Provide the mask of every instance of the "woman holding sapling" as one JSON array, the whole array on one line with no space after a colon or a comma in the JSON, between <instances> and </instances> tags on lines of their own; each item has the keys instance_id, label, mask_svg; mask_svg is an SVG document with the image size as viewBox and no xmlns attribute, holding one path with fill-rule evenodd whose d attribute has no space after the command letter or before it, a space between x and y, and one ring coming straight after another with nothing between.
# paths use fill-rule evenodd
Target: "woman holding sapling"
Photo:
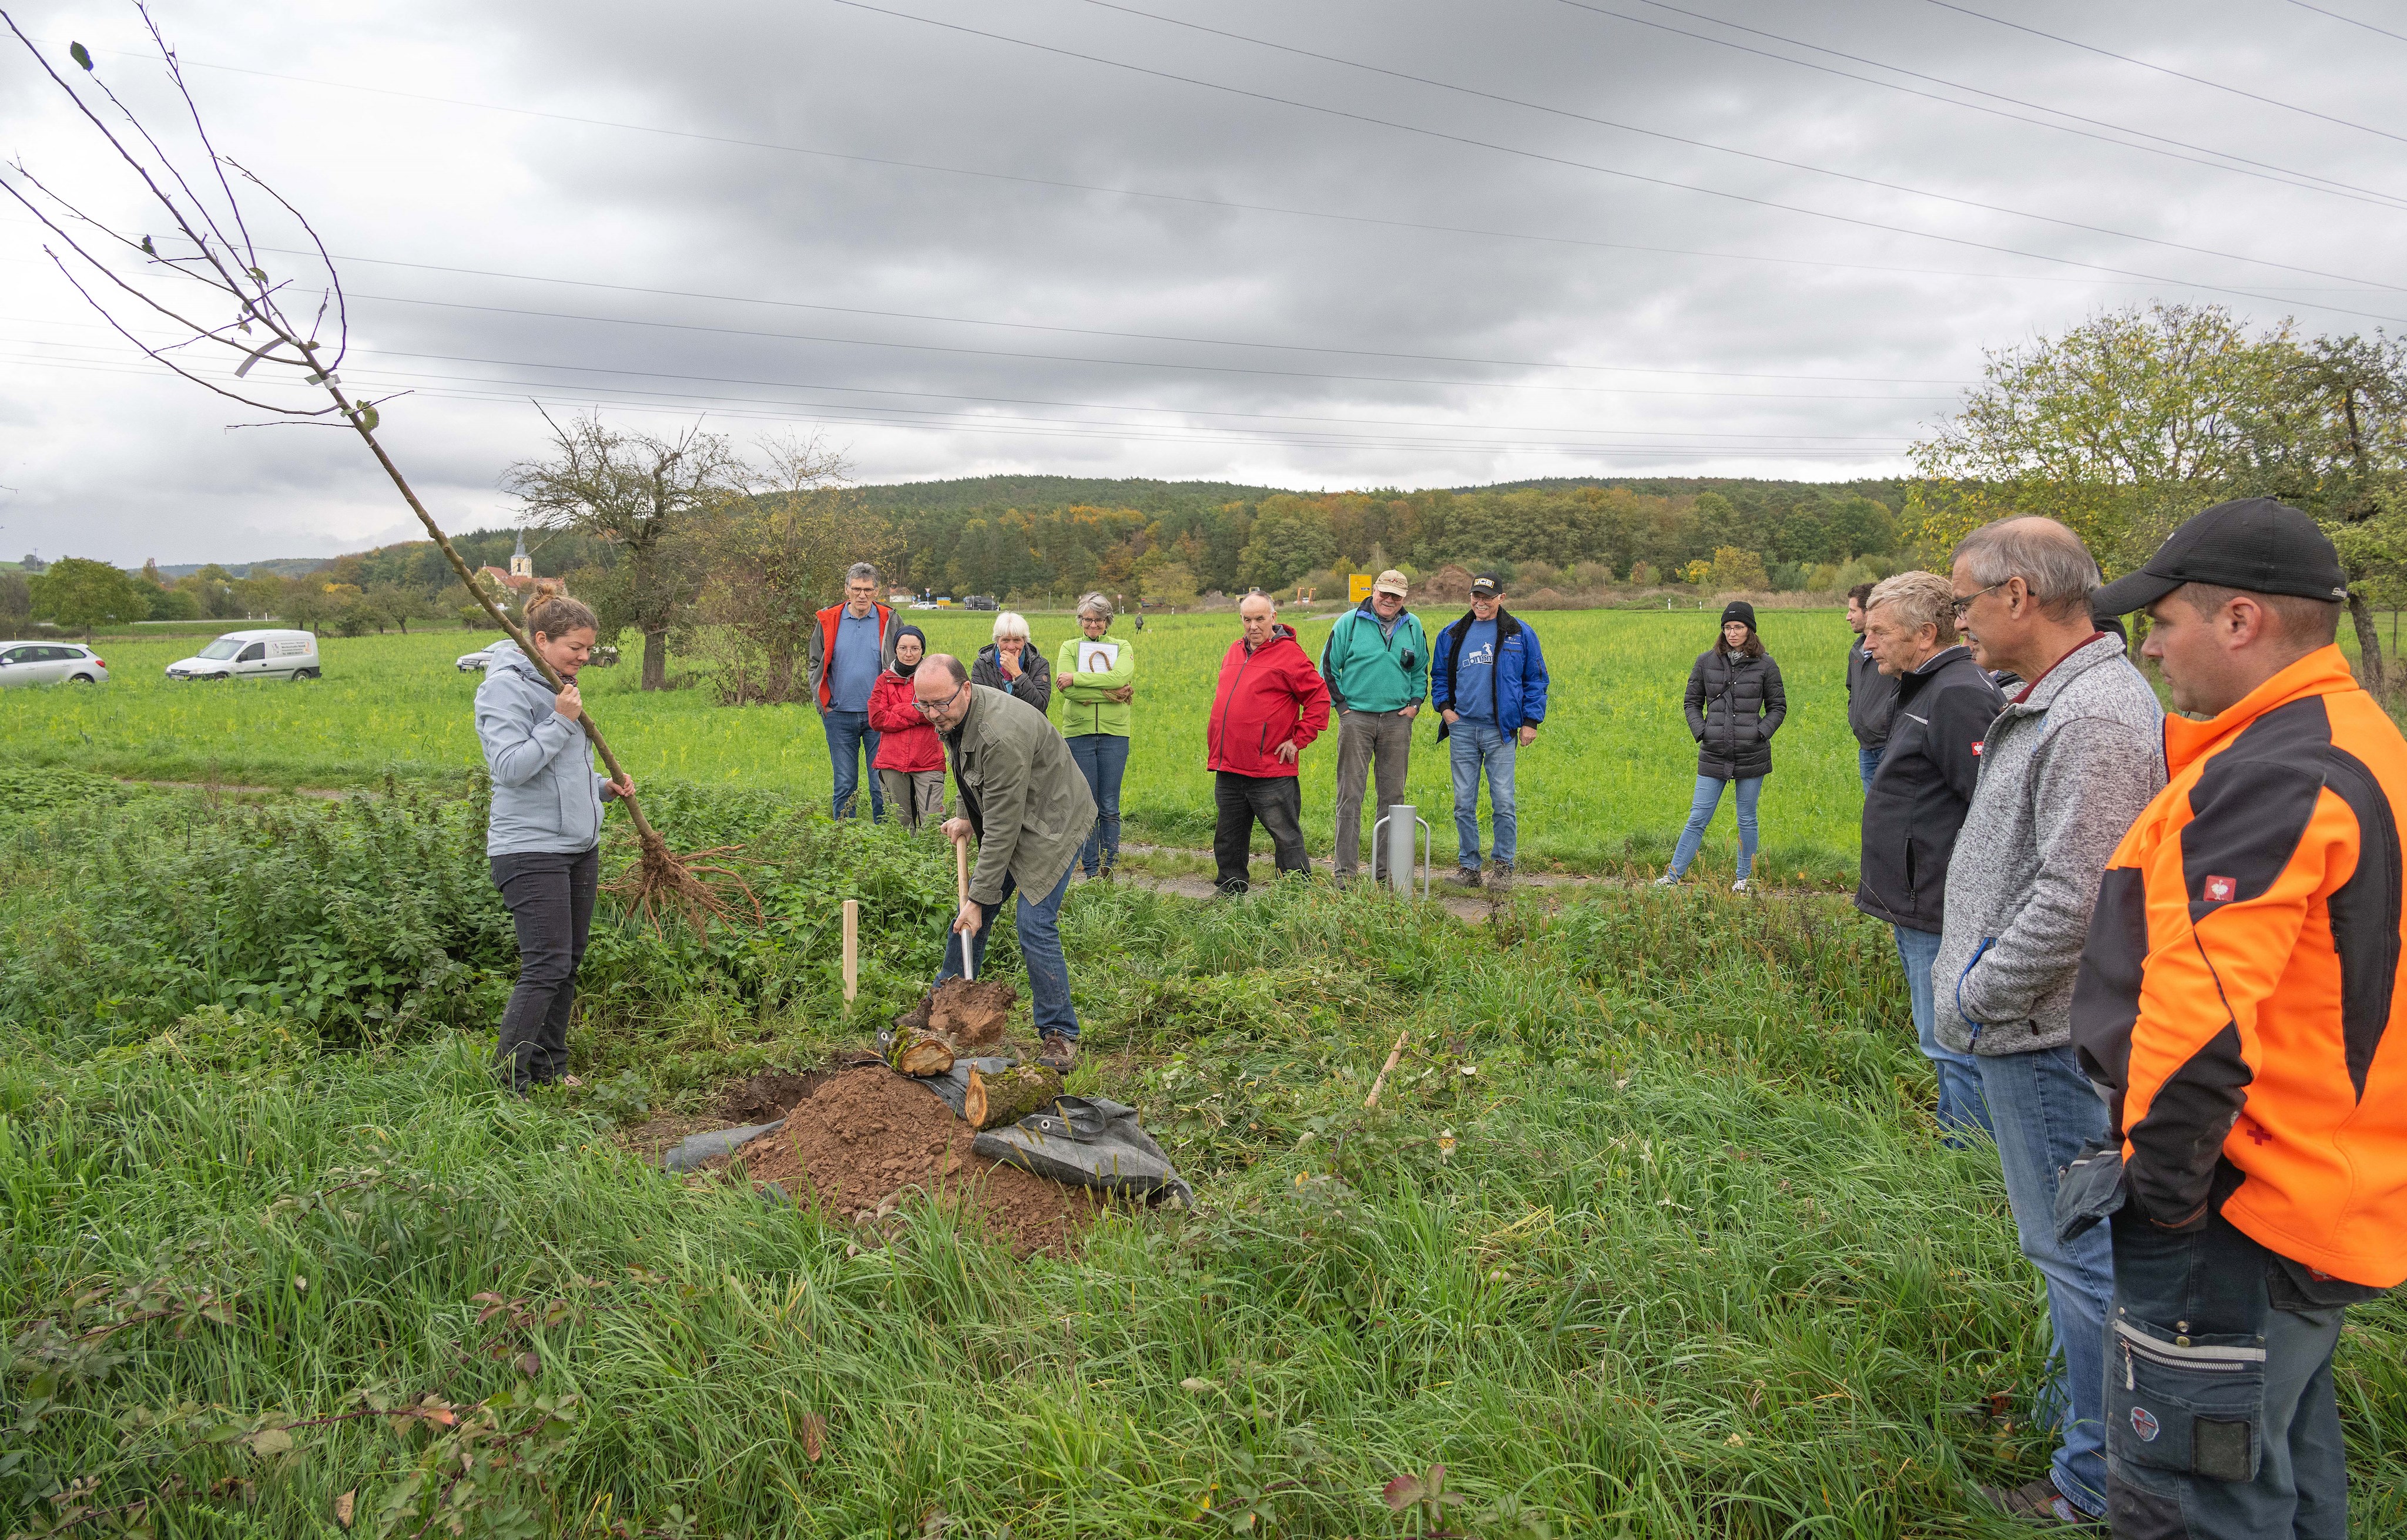
<instances>
[{"instance_id":1,"label":"woman holding sapling","mask_svg":"<svg viewBox=\"0 0 2407 1540\"><path fill-rule=\"evenodd\" d=\"M597 641L593 611L574 599L553 594L530 605L524 627L534 649L563 681L557 691L513 641L495 643L476 698L475 720L492 785L487 843L491 878L513 916L520 957L520 973L500 1028L496 1062L514 1091L523 1094L531 1085L577 1081L567 1076L566 1033L575 994L575 977L586 948L598 884L598 845L605 801L634 794L632 778L611 781L593 770L576 680Z\"/></svg>"},{"instance_id":2,"label":"woman holding sapling","mask_svg":"<svg viewBox=\"0 0 2407 1540\"><path fill-rule=\"evenodd\" d=\"M1686 689L1685 710L1688 728L1699 746L1698 774L1689 816L1679 837L1672 865L1656 885L1668 886L1680 882L1696 856L1726 787L1735 783L1739 851L1732 891L1748 891L1758 841L1757 805L1762 782L1772 770L1770 741L1786 718L1786 700L1781 673L1758 636L1752 605L1735 600L1723 610L1719 644L1696 659Z\"/></svg>"},{"instance_id":3,"label":"woman holding sapling","mask_svg":"<svg viewBox=\"0 0 2407 1540\"><path fill-rule=\"evenodd\" d=\"M935 729L917 707L912 677L927 652L924 634L916 626L904 624L896 633L894 663L881 673L872 689L867 708L869 725L879 736L874 766L881 783L885 803L912 833L945 819L945 752Z\"/></svg>"},{"instance_id":4,"label":"woman holding sapling","mask_svg":"<svg viewBox=\"0 0 2407 1540\"><path fill-rule=\"evenodd\" d=\"M1109 877L1116 863L1120 830L1120 791L1130 747L1131 708L1136 667L1129 642L1106 640L1113 618L1113 605L1099 591L1081 597L1076 613L1082 635L1061 643L1054 672L1055 696L1061 706L1061 730L1097 805L1097 822L1080 849L1079 863L1086 877Z\"/></svg>"}]
</instances>

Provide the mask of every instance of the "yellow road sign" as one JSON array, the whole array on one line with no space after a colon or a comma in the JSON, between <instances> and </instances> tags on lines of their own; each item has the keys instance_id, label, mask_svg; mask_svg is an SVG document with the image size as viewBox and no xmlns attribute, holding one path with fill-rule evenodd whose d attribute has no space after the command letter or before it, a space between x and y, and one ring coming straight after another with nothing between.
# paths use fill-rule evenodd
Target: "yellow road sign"
<instances>
[{"instance_id":1,"label":"yellow road sign","mask_svg":"<svg viewBox=\"0 0 2407 1540\"><path fill-rule=\"evenodd\" d=\"M1372 575L1353 574L1348 578L1349 604L1359 605L1370 594L1374 578Z\"/></svg>"}]
</instances>

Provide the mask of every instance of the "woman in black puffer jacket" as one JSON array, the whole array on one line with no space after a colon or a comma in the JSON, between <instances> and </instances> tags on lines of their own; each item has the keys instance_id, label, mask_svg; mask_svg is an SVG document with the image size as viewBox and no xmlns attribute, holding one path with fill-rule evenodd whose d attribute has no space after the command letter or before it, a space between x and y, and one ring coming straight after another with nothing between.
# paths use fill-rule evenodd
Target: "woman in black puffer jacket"
<instances>
[{"instance_id":1,"label":"woman in black puffer jacket","mask_svg":"<svg viewBox=\"0 0 2407 1540\"><path fill-rule=\"evenodd\" d=\"M1758 637L1751 604L1733 600L1722 613L1721 645L1698 657L1687 685L1685 707L1688 728L1700 748L1697 782L1689 816L1677 843L1672 867L1657 883L1665 887L1681 881L1694 859L1728 783L1736 782L1736 812L1740 844L1733 891L1747 891L1758 841L1757 803L1762 780L1771 771L1770 741L1786 718L1786 696L1780 671Z\"/></svg>"}]
</instances>

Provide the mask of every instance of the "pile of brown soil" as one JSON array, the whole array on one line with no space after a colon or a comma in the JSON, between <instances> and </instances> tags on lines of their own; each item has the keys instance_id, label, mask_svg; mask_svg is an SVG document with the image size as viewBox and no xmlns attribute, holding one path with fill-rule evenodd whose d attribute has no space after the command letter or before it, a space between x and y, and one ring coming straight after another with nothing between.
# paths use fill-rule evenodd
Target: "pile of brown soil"
<instances>
[{"instance_id":1,"label":"pile of brown soil","mask_svg":"<svg viewBox=\"0 0 2407 1540\"><path fill-rule=\"evenodd\" d=\"M972 1153L975 1132L933 1092L884 1066L848 1069L828 1077L790 1109L785 1128L749 1143L735 1153L755 1184L776 1183L796 1202L817 1202L832 1215L867 1224L888 1217L905 1196L920 1193L961 1205L1020 1255L1064 1251L1070 1239L1090 1223L1106 1200L1098 1192L1058 1183Z\"/></svg>"},{"instance_id":2,"label":"pile of brown soil","mask_svg":"<svg viewBox=\"0 0 2407 1540\"><path fill-rule=\"evenodd\" d=\"M771 1122L784 1115L787 1109L808 1096L824 1077L820 1073L800 1074L780 1070L766 1070L732 1083L721 1093L719 1113L734 1126Z\"/></svg>"}]
</instances>

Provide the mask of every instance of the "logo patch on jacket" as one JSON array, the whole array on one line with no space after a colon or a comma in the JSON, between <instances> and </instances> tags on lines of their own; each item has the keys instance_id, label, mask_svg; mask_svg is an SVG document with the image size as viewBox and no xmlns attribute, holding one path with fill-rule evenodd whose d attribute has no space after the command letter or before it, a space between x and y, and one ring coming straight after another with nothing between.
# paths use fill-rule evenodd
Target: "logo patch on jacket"
<instances>
[{"instance_id":1,"label":"logo patch on jacket","mask_svg":"<svg viewBox=\"0 0 2407 1540\"><path fill-rule=\"evenodd\" d=\"M2145 1408L2135 1405L2130 1409L2129 1417L2134 1433L2143 1442L2153 1442L2158 1437L2161 1430L2159 1420L2155 1415Z\"/></svg>"},{"instance_id":2,"label":"logo patch on jacket","mask_svg":"<svg viewBox=\"0 0 2407 1540\"><path fill-rule=\"evenodd\" d=\"M1971 747L1972 753L1977 758L1983 754L1984 747L1984 740L1974 740Z\"/></svg>"},{"instance_id":3,"label":"logo patch on jacket","mask_svg":"<svg viewBox=\"0 0 2407 1540\"><path fill-rule=\"evenodd\" d=\"M2236 895L2236 881L2230 877L2212 875L2203 879L2202 895L2205 902L2212 903L2230 902Z\"/></svg>"}]
</instances>

